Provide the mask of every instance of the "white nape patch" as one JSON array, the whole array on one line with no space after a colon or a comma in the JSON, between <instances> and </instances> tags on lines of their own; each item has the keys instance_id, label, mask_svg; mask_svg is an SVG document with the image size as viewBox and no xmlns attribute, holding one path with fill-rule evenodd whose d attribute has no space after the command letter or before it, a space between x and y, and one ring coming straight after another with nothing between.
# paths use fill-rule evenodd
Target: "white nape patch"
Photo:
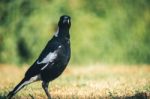
<instances>
[{"instance_id":1,"label":"white nape patch","mask_svg":"<svg viewBox=\"0 0 150 99\"><path fill-rule=\"evenodd\" d=\"M37 64L46 63L52 62L57 56L57 54L55 50L53 53L51 51L41 62L37 61Z\"/></svg>"},{"instance_id":2,"label":"white nape patch","mask_svg":"<svg viewBox=\"0 0 150 99\"><path fill-rule=\"evenodd\" d=\"M18 91L24 86L33 82L41 79L41 76L39 75L35 75L37 76L32 77L27 81L26 81L21 85L20 85L16 91L13 93L16 93Z\"/></svg>"},{"instance_id":3,"label":"white nape patch","mask_svg":"<svg viewBox=\"0 0 150 99\"><path fill-rule=\"evenodd\" d=\"M58 37L59 29L60 28L58 28L54 35L56 37Z\"/></svg>"}]
</instances>

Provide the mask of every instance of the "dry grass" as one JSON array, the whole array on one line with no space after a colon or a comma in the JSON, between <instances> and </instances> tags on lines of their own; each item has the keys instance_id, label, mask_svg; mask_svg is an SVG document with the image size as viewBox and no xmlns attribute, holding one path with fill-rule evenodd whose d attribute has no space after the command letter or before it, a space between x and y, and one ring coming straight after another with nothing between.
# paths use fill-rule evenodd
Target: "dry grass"
<instances>
[{"instance_id":1,"label":"dry grass","mask_svg":"<svg viewBox=\"0 0 150 99\"><path fill-rule=\"evenodd\" d=\"M129 66L119 65L115 66L97 65L90 65L88 66L68 66L68 67L61 77L51 83L50 84L49 89L53 99L100 99L102 98L113 99L119 98L124 99L128 98L139 99L150 99L150 66L142 65L144 66ZM27 67L26 66L22 67L18 67L5 65L0 65L0 99L4 99L9 90L10 90L23 78L24 74L24 73L27 69ZM18 93L17 94L14 98L15 99L46 99L46 96L41 86L41 82L35 82L37 83L33 83L26 87Z\"/></svg>"}]
</instances>

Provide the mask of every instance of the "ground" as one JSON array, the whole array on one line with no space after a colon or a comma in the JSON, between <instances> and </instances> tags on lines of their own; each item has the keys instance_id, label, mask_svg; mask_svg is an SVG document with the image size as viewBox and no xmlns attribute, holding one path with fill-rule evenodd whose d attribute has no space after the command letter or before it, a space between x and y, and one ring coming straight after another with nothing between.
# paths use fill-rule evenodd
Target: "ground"
<instances>
[{"instance_id":1,"label":"ground","mask_svg":"<svg viewBox=\"0 0 150 99\"><path fill-rule=\"evenodd\" d=\"M50 83L49 88L49 92L50 92L53 99L117 99L150 99L150 66L146 65L131 65L133 66L125 65L106 65L94 64L96 65L80 66L69 65L63 74L57 79ZM19 67L10 65L5 65L1 64L0 67L0 99L5 99L6 94L23 78L24 74L28 67L26 66ZM41 82L40 81L31 84L24 88L18 93L15 95L13 99L46 99L46 96L41 86Z\"/></svg>"}]
</instances>

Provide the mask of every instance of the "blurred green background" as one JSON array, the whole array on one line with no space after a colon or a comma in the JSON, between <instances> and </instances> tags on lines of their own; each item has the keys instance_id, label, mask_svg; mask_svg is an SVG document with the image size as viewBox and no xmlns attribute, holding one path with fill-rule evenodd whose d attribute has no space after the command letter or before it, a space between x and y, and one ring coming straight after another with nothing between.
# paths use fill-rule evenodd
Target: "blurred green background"
<instances>
[{"instance_id":1,"label":"blurred green background","mask_svg":"<svg viewBox=\"0 0 150 99\"><path fill-rule=\"evenodd\" d=\"M93 63L126 64L150 64L150 0L87 0L0 0L0 63L17 64L31 64L38 56L48 41L53 35L56 30L57 23L61 15L66 14L72 16L72 25L70 33L71 35L71 45L72 49L71 64L86 64Z\"/></svg>"}]
</instances>

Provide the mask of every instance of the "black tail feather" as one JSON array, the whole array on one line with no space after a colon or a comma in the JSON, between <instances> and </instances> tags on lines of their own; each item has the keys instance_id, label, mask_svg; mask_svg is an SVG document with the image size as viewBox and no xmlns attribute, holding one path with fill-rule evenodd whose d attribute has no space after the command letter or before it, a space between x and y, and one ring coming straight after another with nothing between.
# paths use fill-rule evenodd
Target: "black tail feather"
<instances>
[{"instance_id":1,"label":"black tail feather","mask_svg":"<svg viewBox=\"0 0 150 99\"><path fill-rule=\"evenodd\" d=\"M7 96L7 99L11 99L14 95L26 85L25 83L26 79L23 79L12 91L11 90Z\"/></svg>"}]
</instances>

